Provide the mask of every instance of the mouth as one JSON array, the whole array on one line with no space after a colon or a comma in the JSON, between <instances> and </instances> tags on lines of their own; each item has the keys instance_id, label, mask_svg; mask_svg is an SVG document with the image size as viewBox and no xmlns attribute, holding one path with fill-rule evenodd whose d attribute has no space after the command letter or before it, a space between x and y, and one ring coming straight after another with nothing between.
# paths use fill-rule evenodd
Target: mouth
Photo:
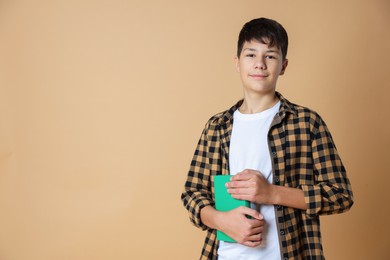
<instances>
[{"instance_id":1,"label":"mouth","mask_svg":"<svg viewBox=\"0 0 390 260\"><path fill-rule=\"evenodd\" d=\"M267 77L267 75L261 74L249 74L249 78L250 77L254 79L259 79L257 80L263 79Z\"/></svg>"}]
</instances>

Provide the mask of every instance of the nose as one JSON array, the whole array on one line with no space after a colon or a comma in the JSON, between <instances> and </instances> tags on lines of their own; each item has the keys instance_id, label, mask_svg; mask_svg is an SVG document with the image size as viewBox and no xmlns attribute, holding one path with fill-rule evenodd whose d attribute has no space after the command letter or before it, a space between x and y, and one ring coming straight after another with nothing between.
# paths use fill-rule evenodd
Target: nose
<instances>
[{"instance_id":1,"label":"nose","mask_svg":"<svg viewBox=\"0 0 390 260\"><path fill-rule=\"evenodd\" d=\"M255 69L265 70L267 67L265 62L264 59L260 58L262 59L257 59L255 62L254 67L255 65Z\"/></svg>"}]
</instances>

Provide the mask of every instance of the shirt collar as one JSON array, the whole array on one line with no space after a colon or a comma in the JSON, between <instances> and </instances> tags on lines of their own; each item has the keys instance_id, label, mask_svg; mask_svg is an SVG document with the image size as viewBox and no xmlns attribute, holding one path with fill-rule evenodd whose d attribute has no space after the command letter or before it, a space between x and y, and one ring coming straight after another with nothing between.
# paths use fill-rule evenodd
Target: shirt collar
<instances>
[{"instance_id":1,"label":"shirt collar","mask_svg":"<svg viewBox=\"0 0 390 260\"><path fill-rule=\"evenodd\" d=\"M284 117L287 113L290 113L296 115L297 111L294 105L280 94L279 92L275 92L276 96L278 97L281 102L280 108L278 114L280 117ZM233 115L236 110L240 107L243 102L243 98L234 105L229 109L222 113L222 114L218 121L219 124L225 124L232 123L233 119Z\"/></svg>"}]
</instances>

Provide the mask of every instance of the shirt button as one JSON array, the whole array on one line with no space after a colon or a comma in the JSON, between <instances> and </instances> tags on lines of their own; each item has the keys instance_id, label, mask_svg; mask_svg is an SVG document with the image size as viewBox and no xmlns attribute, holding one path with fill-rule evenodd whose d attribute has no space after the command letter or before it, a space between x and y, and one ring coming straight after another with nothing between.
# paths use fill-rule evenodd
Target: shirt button
<instances>
[{"instance_id":1,"label":"shirt button","mask_svg":"<svg viewBox=\"0 0 390 260\"><path fill-rule=\"evenodd\" d=\"M280 205L276 205L276 207L277 209L281 209L281 206Z\"/></svg>"},{"instance_id":2,"label":"shirt button","mask_svg":"<svg viewBox=\"0 0 390 260\"><path fill-rule=\"evenodd\" d=\"M284 257L284 260L288 260L288 258L286 257Z\"/></svg>"},{"instance_id":3,"label":"shirt button","mask_svg":"<svg viewBox=\"0 0 390 260\"><path fill-rule=\"evenodd\" d=\"M277 154L276 152L272 152L272 154L275 158Z\"/></svg>"},{"instance_id":4,"label":"shirt button","mask_svg":"<svg viewBox=\"0 0 390 260\"><path fill-rule=\"evenodd\" d=\"M279 182L280 181L279 177L276 177L275 180L275 182Z\"/></svg>"},{"instance_id":5,"label":"shirt button","mask_svg":"<svg viewBox=\"0 0 390 260\"><path fill-rule=\"evenodd\" d=\"M284 230L280 230L280 235L284 235L285 234Z\"/></svg>"}]
</instances>

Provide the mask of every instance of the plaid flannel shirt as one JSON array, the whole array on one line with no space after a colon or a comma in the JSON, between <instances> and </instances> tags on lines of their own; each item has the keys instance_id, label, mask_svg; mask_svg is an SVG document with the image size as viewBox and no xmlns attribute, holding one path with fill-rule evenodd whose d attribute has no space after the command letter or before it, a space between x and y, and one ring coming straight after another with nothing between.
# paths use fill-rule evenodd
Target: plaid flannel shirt
<instances>
[{"instance_id":1,"label":"plaid flannel shirt","mask_svg":"<svg viewBox=\"0 0 390 260\"><path fill-rule=\"evenodd\" d=\"M282 259L324 259L321 238L319 216L345 212L352 206L353 202L352 190L343 165L326 125L318 114L308 109L289 102L279 92L275 93L281 101L280 109L274 118L268 134L268 141L273 167L273 184L303 189L307 210L303 210L275 205L275 211ZM214 116L207 122L196 148L181 198L189 213L191 222L200 229L208 231L206 237L200 259L217 259L218 243L215 230L209 228L202 223L200 217L200 212L202 208L208 205L214 206L212 175L229 174L229 146L233 123L233 113L242 104L242 100L231 108Z\"/></svg>"}]
</instances>

